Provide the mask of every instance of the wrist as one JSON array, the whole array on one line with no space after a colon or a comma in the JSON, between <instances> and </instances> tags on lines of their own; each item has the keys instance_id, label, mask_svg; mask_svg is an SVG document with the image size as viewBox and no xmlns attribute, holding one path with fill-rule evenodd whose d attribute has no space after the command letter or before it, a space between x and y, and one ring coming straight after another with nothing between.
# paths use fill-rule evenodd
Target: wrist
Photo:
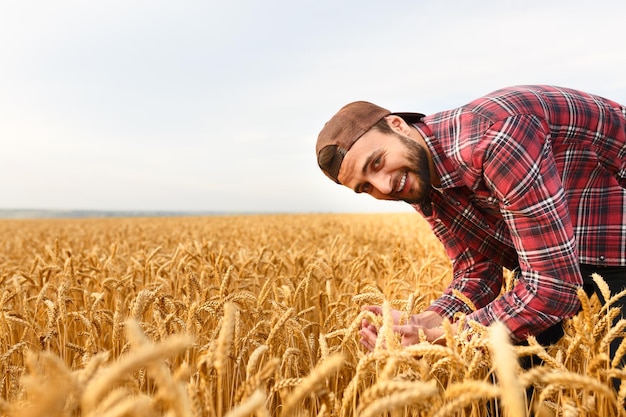
<instances>
[{"instance_id":1,"label":"wrist","mask_svg":"<svg viewBox=\"0 0 626 417\"><path fill-rule=\"evenodd\" d=\"M415 325L426 328L432 328L436 327L441 326L443 321L443 317L436 312L427 310L421 313L414 315L410 316L410 324Z\"/></svg>"},{"instance_id":2,"label":"wrist","mask_svg":"<svg viewBox=\"0 0 626 417\"><path fill-rule=\"evenodd\" d=\"M441 327L434 327L436 328L423 329L428 341L433 344L446 345L446 341L444 329Z\"/></svg>"}]
</instances>

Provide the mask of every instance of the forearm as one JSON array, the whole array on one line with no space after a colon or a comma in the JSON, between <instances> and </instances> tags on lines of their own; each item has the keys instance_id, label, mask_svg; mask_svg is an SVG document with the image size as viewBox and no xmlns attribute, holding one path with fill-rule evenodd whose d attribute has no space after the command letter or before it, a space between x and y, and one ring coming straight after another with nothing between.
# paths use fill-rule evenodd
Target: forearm
<instances>
[{"instance_id":1,"label":"forearm","mask_svg":"<svg viewBox=\"0 0 626 417\"><path fill-rule=\"evenodd\" d=\"M441 325L443 321L443 317L434 311L427 310L421 313L413 315L409 318L409 325L420 326L426 328L435 328Z\"/></svg>"},{"instance_id":2,"label":"forearm","mask_svg":"<svg viewBox=\"0 0 626 417\"><path fill-rule=\"evenodd\" d=\"M511 291L503 294L485 307L467 316L467 320L473 320L487 326L496 321L504 323L511 333L512 339L517 342L524 340L531 335L537 335L557 323L576 314L580 307L580 303L577 294L577 285L555 278L542 277L540 286L532 286L521 277Z\"/></svg>"},{"instance_id":3,"label":"forearm","mask_svg":"<svg viewBox=\"0 0 626 417\"><path fill-rule=\"evenodd\" d=\"M475 309L479 309L489 304L500 294L503 280L503 272L502 267L486 260L480 255L467 248L463 254L453 261L453 279L442 295L429 306L427 310L452 320L456 313L471 314ZM457 296L457 292L464 295L465 299Z\"/></svg>"}]
</instances>

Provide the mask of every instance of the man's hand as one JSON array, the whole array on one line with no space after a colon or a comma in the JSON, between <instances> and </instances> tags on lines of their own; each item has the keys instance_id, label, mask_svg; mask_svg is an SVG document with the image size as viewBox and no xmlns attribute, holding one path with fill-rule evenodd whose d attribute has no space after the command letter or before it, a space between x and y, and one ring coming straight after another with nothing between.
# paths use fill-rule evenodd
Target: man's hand
<instances>
[{"instance_id":1,"label":"man's hand","mask_svg":"<svg viewBox=\"0 0 626 417\"><path fill-rule=\"evenodd\" d=\"M363 319L361 323L361 329L359 333L361 337L360 341L362 345L368 349L369 351L373 351L375 347L378 334L378 330L375 325L371 324L367 319Z\"/></svg>"},{"instance_id":2,"label":"man's hand","mask_svg":"<svg viewBox=\"0 0 626 417\"><path fill-rule=\"evenodd\" d=\"M427 328L439 327L443 321L443 317L432 311L425 311L419 314L411 315L408 319L408 324L418 325ZM401 311L392 309L391 314L394 325L407 324L407 323L399 323L405 314ZM383 310L382 306L372 305L362 306L362 310L366 310L378 315L383 315Z\"/></svg>"},{"instance_id":3,"label":"man's hand","mask_svg":"<svg viewBox=\"0 0 626 417\"><path fill-rule=\"evenodd\" d=\"M401 335L401 344L406 347L420 342L420 329L426 337L427 341L434 344L445 345L446 343L444 331L441 327L431 328L431 329L416 325L399 325L394 327L394 332L395 332Z\"/></svg>"},{"instance_id":4,"label":"man's hand","mask_svg":"<svg viewBox=\"0 0 626 417\"><path fill-rule=\"evenodd\" d=\"M394 327L394 331L402 335L401 342L403 346L408 346L419 342L420 329L424 332L428 341L432 343L445 344L445 341L443 329L436 327L441 325L443 318L436 313L431 311L427 311L408 317L407 323L401 323L404 313L398 310L391 310L391 315ZM368 320L364 319L361 324L361 329L359 333L361 337L360 341L369 351L373 351L375 347L378 334L378 328ZM377 315L383 315L383 310L381 306L365 306L361 309L369 311Z\"/></svg>"}]
</instances>

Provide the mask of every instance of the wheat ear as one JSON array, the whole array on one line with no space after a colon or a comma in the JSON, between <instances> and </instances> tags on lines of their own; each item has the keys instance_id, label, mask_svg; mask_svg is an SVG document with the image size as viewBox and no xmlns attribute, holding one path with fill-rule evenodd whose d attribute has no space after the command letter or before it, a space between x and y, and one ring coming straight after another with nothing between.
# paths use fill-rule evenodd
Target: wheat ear
<instances>
[{"instance_id":1,"label":"wheat ear","mask_svg":"<svg viewBox=\"0 0 626 417\"><path fill-rule=\"evenodd\" d=\"M510 417L521 417L526 416L525 403L525 396L523 387L519 384L518 375L518 360L513 347L510 342L509 333L505 325L499 322L495 322L490 328L490 349L496 374L502 389L502 402Z\"/></svg>"},{"instance_id":2,"label":"wheat ear","mask_svg":"<svg viewBox=\"0 0 626 417\"><path fill-rule=\"evenodd\" d=\"M89 410L95 407L97 403L104 393L113 387L117 381L121 379L129 373L134 371L153 362L161 360L179 353L190 346L193 341L191 337L182 335L173 335L162 341L157 344L151 344L143 346L139 349L133 350L121 357L116 364L110 367L103 369L100 374L93 378L86 387L81 400L83 410ZM128 332L141 332L138 323L132 319L125 323Z\"/></svg>"},{"instance_id":3,"label":"wheat ear","mask_svg":"<svg viewBox=\"0 0 626 417\"><path fill-rule=\"evenodd\" d=\"M264 404L266 400L266 395L262 392L260 390L256 390L253 394L248 397L245 401L227 413L224 417L243 417L248 416L256 412L260 408L265 408Z\"/></svg>"},{"instance_id":4,"label":"wheat ear","mask_svg":"<svg viewBox=\"0 0 626 417\"><path fill-rule=\"evenodd\" d=\"M429 383L417 382L411 384L411 388L404 389L400 391L391 392L384 396L373 401L361 411L357 411L357 415L361 417L371 417L378 416L384 413L392 411L404 406L418 404L437 395L438 391L434 383Z\"/></svg>"},{"instance_id":5,"label":"wheat ear","mask_svg":"<svg viewBox=\"0 0 626 417\"><path fill-rule=\"evenodd\" d=\"M338 372L344 366L344 358L342 354L333 354L325 361L317 365L309 375L303 379L302 383L295 388L291 395L287 400L280 417L285 417L293 415L301 401L307 394L311 394L316 385L322 380Z\"/></svg>"},{"instance_id":6,"label":"wheat ear","mask_svg":"<svg viewBox=\"0 0 626 417\"><path fill-rule=\"evenodd\" d=\"M217 409L218 415L223 415L223 397L222 386L225 373L225 366L230 353L234 333L237 308L235 304L228 302L224 304L224 316L217 340L215 355L215 361L214 366L217 372Z\"/></svg>"}]
</instances>

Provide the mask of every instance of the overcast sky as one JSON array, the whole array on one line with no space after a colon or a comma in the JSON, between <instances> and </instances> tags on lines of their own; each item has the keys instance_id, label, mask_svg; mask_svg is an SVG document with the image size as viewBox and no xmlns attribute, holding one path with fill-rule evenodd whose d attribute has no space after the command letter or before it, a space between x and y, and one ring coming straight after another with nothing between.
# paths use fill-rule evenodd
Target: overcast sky
<instances>
[{"instance_id":1,"label":"overcast sky","mask_svg":"<svg viewBox=\"0 0 626 417\"><path fill-rule=\"evenodd\" d=\"M380 202L333 184L317 169L314 150L316 137L324 122L344 104L358 99L373 101L393 111L433 112L452 108L500 87L517 84L542 83L574 87L626 103L626 4L623 0L427 1L311 0L147 1L138 0L0 1L0 208L262 212L344 212L403 211L411 208L398 202Z\"/></svg>"}]
</instances>

